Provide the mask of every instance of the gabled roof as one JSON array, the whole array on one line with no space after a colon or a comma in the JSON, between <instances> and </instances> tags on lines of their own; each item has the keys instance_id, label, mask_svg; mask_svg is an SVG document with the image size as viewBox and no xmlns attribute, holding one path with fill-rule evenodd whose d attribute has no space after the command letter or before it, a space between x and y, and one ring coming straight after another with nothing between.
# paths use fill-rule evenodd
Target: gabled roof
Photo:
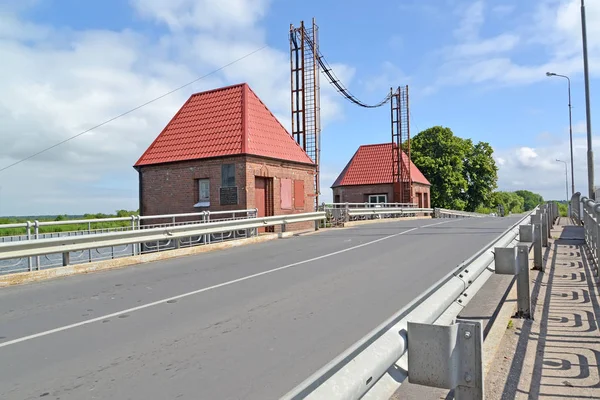
<instances>
[{"instance_id":1,"label":"gabled roof","mask_svg":"<svg viewBox=\"0 0 600 400\"><path fill-rule=\"evenodd\" d=\"M385 144L364 145L360 146L350 161L335 181L332 187L352 185L391 184L393 180L392 143L383 143ZM410 164L411 179L413 183L417 183L430 185L430 183L415 165L411 161ZM402 161L406 164L408 160L406 154L402 153Z\"/></svg>"},{"instance_id":2,"label":"gabled roof","mask_svg":"<svg viewBox=\"0 0 600 400\"><path fill-rule=\"evenodd\" d=\"M244 83L192 95L135 164L138 166L233 155L248 154L295 162L313 164L309 157L245 82Z\"/></svg>"}]
</instances>

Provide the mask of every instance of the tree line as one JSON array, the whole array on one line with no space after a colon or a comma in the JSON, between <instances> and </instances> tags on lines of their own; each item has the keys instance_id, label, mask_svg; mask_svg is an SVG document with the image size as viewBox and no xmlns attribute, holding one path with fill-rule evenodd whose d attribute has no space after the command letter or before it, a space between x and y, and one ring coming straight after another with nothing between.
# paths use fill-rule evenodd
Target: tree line
<instances>
[{"instance_id":1,"label":"tree line","mask_svg":"<svg viewBox=\"0 0 600 400\"><path fill-rule=\"evenodd\" d=\"M418 133L410 141L411 158L413 162L431 183L431 192L430 197L432 206L457 210L486 213L496 212L498 206L502 205L506 214L510 212L518 213L530 210L544 201L541 195L525 190L520 190L513 192L497 191L497 176L498 168L493 157L493 150L489 143L480 141L475 143L470 139L464 139L454 135L450 127L434 126Z\"/></svg>"}]
</instances>

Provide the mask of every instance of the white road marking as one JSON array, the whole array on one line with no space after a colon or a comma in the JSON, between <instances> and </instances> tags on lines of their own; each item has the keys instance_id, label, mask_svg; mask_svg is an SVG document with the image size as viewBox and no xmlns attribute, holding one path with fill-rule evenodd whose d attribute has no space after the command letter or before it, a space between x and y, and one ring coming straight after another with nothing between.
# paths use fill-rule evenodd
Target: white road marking
<instances>
[{"instance_id":1,"label":"white road marking","mask_svg":"<svg viewBox=\"0 0 600 400\"><path fill-rule=\"evenodd\" d=\"M395 234L390 235L368 242L330 253L265 271L211 286L175 296L156 301L113 313L71 324L4 342L0 343L0 348L5 347L55 333L68 330L89 324L152 307L158 305L167 303L169 301L181 299L187 297L248 280L304 264L319 260L367 246L386 240L406 234L419 229L452 222L457 220L450 220L442 222L431 224L409 229Z\"/></svg>"}]
</instances>

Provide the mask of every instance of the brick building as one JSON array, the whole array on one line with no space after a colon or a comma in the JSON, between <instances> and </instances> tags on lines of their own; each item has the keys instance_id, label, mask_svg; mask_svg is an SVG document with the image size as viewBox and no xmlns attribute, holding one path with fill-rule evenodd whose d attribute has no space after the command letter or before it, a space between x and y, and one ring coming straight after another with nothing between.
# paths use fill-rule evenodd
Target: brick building
<instances>
[{"instance_id":1,"label":"brick building","mask_svg":"<svg viewBox=\"0 0 600 400\"><path fill-rule=\"evenodd\" d=\"M365 202L378 203L393 202L393 182L392 143L384 143L384 144L364 145L358 149L332 186L334 198L334 203L361 203ZM413 201L421 207L430 207L430 183L411 161L410 168L412 183ZM402 160L406 166L407 159L406 155L402 152Z\"/></svg>"},{"instance_id":2,"label":"brick building","mask_svg":"<svg viewBox=\"0 0 600 400\"><path fill-rule=\"evenodd\" d=\"M316 169L314 163L246 83L193 94L134 165L139 174L140 215L150 215L225 210L258 209L258 216L279 215L314 211L313 182ZM301 229L313 227L313 222L291 224L288 229Z\"/></svg>"}]
</instances>

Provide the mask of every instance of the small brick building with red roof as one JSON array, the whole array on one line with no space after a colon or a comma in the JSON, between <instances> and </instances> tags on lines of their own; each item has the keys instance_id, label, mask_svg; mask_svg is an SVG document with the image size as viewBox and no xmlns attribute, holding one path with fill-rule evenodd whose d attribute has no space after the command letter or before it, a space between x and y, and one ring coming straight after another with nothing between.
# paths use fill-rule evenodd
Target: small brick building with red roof
<instances>
[{"instance_id":1,"label":"small brick building with red roof","mask_svg":"<svg viewBox=\"0 0 600 400\"><path fill-rule=\"evenodd\" d=\"M151 215L196 212L206 210L214 211L258 208L258 216L313 212L313 183L316 169L314 163L247 84L240 84L192 95L133 166L139 173L140 215ZM290 229L312 228L313 222L293 224Z\"/></svg>"},{"instance_id":2,"label":"small brick building with red roof","mask_svg":"<svg viewBox=\"0 0 600 400\"><path fill-rule=\"evenodd\" d=\"M393 202L393 179L392 143L361 145L332 186L334 198L334 203L361 203L365 202L378 203ZM417 167L410 161L410 168L414 201L421 207L430 207L430 183ZM402 152L402 160L405 166L408 161L406 155Z\"/></svg>"}]
</instances>

